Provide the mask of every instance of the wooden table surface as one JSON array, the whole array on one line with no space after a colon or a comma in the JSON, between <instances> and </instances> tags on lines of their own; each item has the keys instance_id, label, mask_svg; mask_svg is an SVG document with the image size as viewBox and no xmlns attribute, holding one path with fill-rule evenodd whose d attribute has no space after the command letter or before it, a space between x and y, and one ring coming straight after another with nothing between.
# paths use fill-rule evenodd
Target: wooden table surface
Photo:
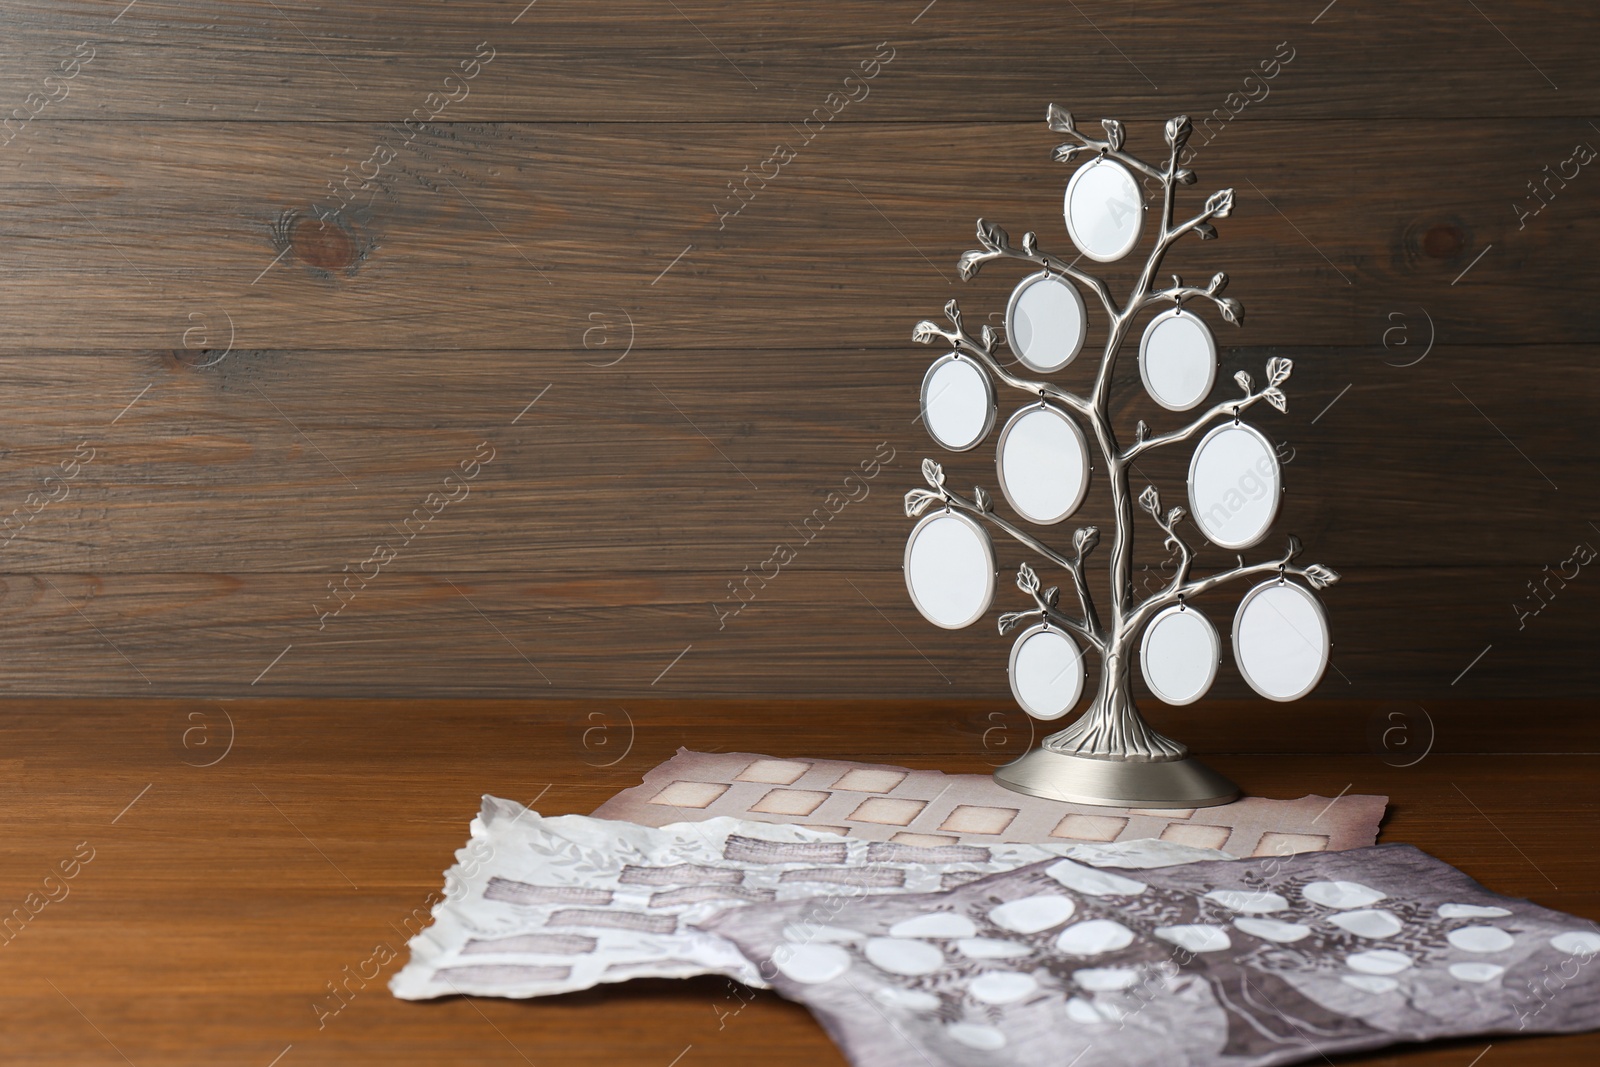
<instances>
[{"instance_id":1,"label":"wooden table surface","mask_svg":"<svg viewBox=\"0 0 1600 1067\"><path fill-rule=\"evenodd\" d=\"M35 701L0 703L0 736L6 737L0 912L20 906L60 862L93 851L68 888L0 946L0 1043L10 1063L50 1064L405 1064L788 1065L844 1062L805 1009L764 992L734 1017L723 980L644 981L527 1002L457 997L422 1003L396 1001L382 984L404 961L402 924L441 883L483 792L532 802L544 813L586 813L679 747L860 759L982 773L1027 729L1013 711L1001 716L1014 736L994 734L993 705L952 703L601 702ZM1213 764L1259 796L1382 792L1392 800L1380 841L1414 843L1498 891L1600 919L1600 857L1593 848L1600 789L1596 751L1576 709L1442 704L1392 720L1393 706L1311 702L1290 715L1256 702L1175 711L1162 724L1197 742ZM1556 1038L1487 1037L1338 1061L1435 1067L1600 1063L1600 1033ZM399 956L319 1029L315 1004L346 971L359 971L381 945ZM1495 724L1538 716L1549 722L1536 750L1504 754L1519 743ZM1374 721L1404 726L1385 750Z\"/></svg>"}]
</instances>

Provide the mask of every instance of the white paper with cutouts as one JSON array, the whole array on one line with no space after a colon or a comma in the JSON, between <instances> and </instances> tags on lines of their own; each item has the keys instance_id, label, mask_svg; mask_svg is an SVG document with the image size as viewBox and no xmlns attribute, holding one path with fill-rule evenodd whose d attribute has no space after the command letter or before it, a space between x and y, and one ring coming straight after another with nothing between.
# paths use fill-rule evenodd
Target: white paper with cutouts
<instances>
[{"instance_id":1,"label":"white paper with cutouts","mask_svg":"<svg viewBox=\"0 0 1600 1067\"><path fill-rule=\"evenodd\" d=\"M446 875L445 899L433 907L433 925L410 941L411 960L389 983L396 997L422 999L457 993L529 998L633 978L723 974L754 986L764 985L757 971L729 941L690 926L730 906L808 898L844 901L862 896L939 890L1051 857L1074 857L1086 863L1133 868L1229 858L1225 853L1162 841L925 846L853 839L803 828L722 818L653 828L577 815L544 817L515 802L486 796L467 843Z\"/></svg>"}]
</instances>

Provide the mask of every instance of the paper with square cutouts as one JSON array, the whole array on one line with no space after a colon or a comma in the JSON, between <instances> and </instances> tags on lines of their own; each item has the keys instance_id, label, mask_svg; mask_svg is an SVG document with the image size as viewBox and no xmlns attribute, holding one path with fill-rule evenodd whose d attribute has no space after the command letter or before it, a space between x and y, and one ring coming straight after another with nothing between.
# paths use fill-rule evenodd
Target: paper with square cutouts
<instances>
[{"instance_id":1,"label":"paper with square cutouts","mask_svg":"<svg viewBox=\"0 0 1600 1067\"><path fill-rule=\"evenodd\" d=\"M835 898L941 889L1049 857L1075 856L1085 862L1133 866L1226 858L1224 854L1161 842L952 845L930 848L915 843L854 840L810 829L722 818L652 828L578 815L545 818L514 802L485 796L469 840L446 875L446 898L433 908L434 924L410 941L411 960L390 983L396 997L422 999L457 993L519 997L561 993L636 977L676 977L717 972L757 986L762 979L729 942L687 925L729 906L826 895Z\"/></svg>"},{"instance_id":2,"label":"paper with square cutouts","mask_svg":"<svg viewBox=\"0 0 1600 1067\"><path fill-rule=\"evenodd\" d=\"M1600 929L1593 922L1487 891L1463 873L1407 845L1115 872L1060 859L968 881L945 892L837 900L822 898L729 909L701 925L733 940L782 995L807 1005L857 1067L1269 1067L1412 1041L1477 1034L1566 1032L1600 1027Z\"/></svg>"},{"instance_id":3,"label":"paper with square cutouts","mask_svg":"<svg viewBox=\"0 0 1600 1067\"><path fill-rule=\"evenodd\" d=\"M988 775L949 775L936 771L823 759L781 759L753 753L699 753L680 748L675 756L647 772L642 783L618 793L595 810L594 816L660 826L675 822L726 817L818 827L852 837L927 845L998 842L1090 841L1107 842L1153 838L1245 857L1347 849L1374 845L1387 797L1346 794L1336 798L1309 796L1289 801L1250 797L1227 805L1196 809L1119 809L1068 804L1019 794L999 786ZM791 793L805 795L804 803L788 800Z\"/></svg>"}]
</instances>

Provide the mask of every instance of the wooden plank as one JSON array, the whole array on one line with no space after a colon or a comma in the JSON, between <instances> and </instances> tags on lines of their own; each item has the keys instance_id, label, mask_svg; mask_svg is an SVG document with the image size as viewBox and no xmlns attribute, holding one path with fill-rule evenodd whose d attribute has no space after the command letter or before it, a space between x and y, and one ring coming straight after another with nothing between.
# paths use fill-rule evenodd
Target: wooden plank
<instances>
[{"instance_id":1,"label":"wooden plank","mask_svg":"<svg viewBox=\"0 0 1600 1067\"><path fill-rule=\"evenodd\" d=\"M442 82L464 57L494 55L446 114L467 121L800 121L834 92L862 96L839 119L1010 121L1040 114L1047 95L1095 113L1137 117L1263 111L1292 118L1586 116L1600 85L1586 46L1594 15L1582 5L1546 1L1461 9L1416 3L1344 9L1244 0L1219 13L1175 0L1157 0L1130 8L1101 2L1066 10L1043 0L1008 3L1003 18L976 6L833 0L825 10L773 2L660 4L637 0L592 4L413 1L401 13L375 0L336 4L234 2L194 5L148 0L134 4L14 2L7 3L8 50L19 59L0 80L0 98L21 106L29 93L60 93L41 83L83 41L94 57L49 113L122 119L397 119L422 106L430 91L460 95L464 86ZM894 59L866 88L843 81L887 41Z\"/></svg>"},{"instance_id":2,"label":"wooden plank","mask_svg":"<svg viewBox=\"0 0 1600 1067\"><path fill-rule=\"evenodd\" d=\"M299 693L352 697L587 695L631 699L663 694L731 697L768 692L813 699L919 695L922 699L980 698L1011 706L1004 665L1011 642L994 632L996 614L1027 605L1007 580L999 584L993 614L967 630L952 632L928 626L912 608L896 567L837 571L820 541L768 584L741 581L761 569L762 554L712 572L545 575L439 572L401 561L364 585L358 576L333 593L328 574L129 574L2 576L10 624L0 634L0 682L11 692L66 696L86 691L119 695ZM1336 646L1318 696L1326 700L1526 699L1531 676L1547 699L1582 696L1600 683L1586 616L1593 595L1581 579L1555 591L1545 607L1499 572L1476 569L1357 569L1323 596ZM1196 602L1226 637L1245 582ZM1250 698L1226 650L1213 697ZM1022 553L1001 548L1002 574L1013 572Z\"/></svg>"},{"instance_id":3,"label":"wooden plank","mask_svg":"<svg viewBox=\"0 0 1600 1067\"><path fill-rule=\"evenodd\" d=\"M746 202L728 190L795 133L788 124L599 126L458 123L406 143L388 124L166 122L150 129L40 121L22 166L0 169L0 193L10 203L0 260L13 299L30 311L8 324L7 345L43 348L181 348L202 321L246 349L502 349L510 343L579 349L597 314L630 319L639 344L663 349L788 347L801 335L828 347L903 347L911 324L954 296L982 315L999 310L1021 271L999 264L962 286L952 268L981 214L1019 233L1033 226L1047 249L1066 250L1057 206L1068 171L1045 158L1055 135L1036 127L856 124L829 130ZM1526 184L1571 161L1574 143L1600 137L1578 120L1295 122L1259 119L1220 139L1196 160L1205 189L1236 185L1240 204L1217 242L1179 242L1167 266L1196 279L1225 268L1248 314L1240 343L1381 345L1397 314L1430 320L1445 343L1588 343L1600 328L1600 312L1584 288L1588 246L1600 239L1599 184L1577 173L1536 216ZM328 186L346 162L392 140L395 158L333 224L312 216L339 207ZM1126 264L1107 272L1119 289L1130 281ZM1147 145L1159 128L1146 122L1132 132ZM1358 176L1375 174L1370 191L1352 187Z\"/></svg>"},{"instance_id":4,"label":"wooden plank","mask_svg":"<svg viewBox=\"0 0 1600 1067\"><path fill-rule=\"evenodd\" d=\"M292 1045L282 1062L490 1063L665 1064L683 1052L702 1064L843 1064L827 1037L804 1010L765 992L719 1027L725 986L718 981L631 982L577 995L524 1002L455 998L424 1004L397 1001L381 986L403 958L405 920L434 893L483 791L531 802L547 814L588 811L680 746L905 763L967 773L989 769L971 734L950 730L919 700L839 705L685 701L633 704L639 728L634 747L614 768L597 769L574 754L574 719L607 705L463 702L386 705L299 701L232 701L235 744L213 767L184 766L183 732L201 725L220 743L226 723L216 701L11 701L0 707L0 724L13 759L0 811L11 830L0 844L0 891L15 905L81 841L95 850L63 899L44 908L10 944L0 987L9 1009L8 1049L27 1063L120 1062L190 1064L270 1061ZM1571 828L1591 822L1600 806L1594 755L1471 755L1436 752L1413 767L1390 767L1366 753L1334 755L1290 716L1278 721L1280 740L1300 739L1302 752L1209 758L1261 796L1379 792L1393 799L1381 840L1413 843L1501 892L1600 919L1600 864L1592 850L1573 847ZM1593 1033L1559 1038L1492 1037L1495 1056L1573 1067L1595 1061L1600 1039ZM381 942L400 956L320 1029L313 1003ZM1459 1067L1492 1039L1468 1047L1452 1042L1372 1054L1351 1061ZM1440 705L1435 712L1470 732L1493 727L1492 708ZM1378 707L1351 703L1345 710L1359 720Z\"/></svg>"},{"instance_id":5,"label":"wooden plank","mask_svg":"<svg viewBox=\"0 0 1600 1067\"><path fill-rule=\"evenodd\" d=\"M939 449L916 422L919 380L936 351L906 344L897 350L635 351L614 367L587 366L577 352L242 351L200 369L160 352L75 354L28 350L0 357L9 413L0 440L9 462L0 474L0 566L14 572L303 572L327 576L363 559L376 542L418 531L407 519L437 491L456 498L407 546L404 567L439 572L505 571L525 575L708 571L760 564L776 543L827 524L827 560L835 569L894 570L908 525L899 505L925 455L942 461L957 485L998 490L992 442L960 456ZM1600 366L1594 346L1445 347L1409 367L1391 362L1423 353L1424 336L1408 348L1237 348L1224 350L1216 399L1238 394L1231 373L1245 367L1259 379L1270 356L1294 359L1287 416L1260 405L1250 417L1278 443L1288 490L1276 530L1296 533L1320 557L1343 571L1374 566L1480 565L1518 568L1515 586L1600 535L1579 518L1547 524L1547 517L1592 483L1600 452L1593 435L1574 433L1600 404ZM1116 425L1125 441L1140 418L1160 431L1188 421L1145 399L1132 356L1118 368ZM1141 458L1134 478L1180 504L1191 448L1181 445ZM1106 486L1097 480L1080 514L1044 539L1063 542L1078 524L1113 525ZM1139 530L1143 564L1163 559L1149 527ZM1091 365L1086 359L1056 378L1082 387ZM1027 402L1005 390L999 422ZM493 456L467 484L461 466ZM1538 390L1538 407L1527 406L1518 390ZM1218 325L1223 342L1240 333ZM1382 437L1354 429L1385 426Z\"/></svg>"}]
</instances>

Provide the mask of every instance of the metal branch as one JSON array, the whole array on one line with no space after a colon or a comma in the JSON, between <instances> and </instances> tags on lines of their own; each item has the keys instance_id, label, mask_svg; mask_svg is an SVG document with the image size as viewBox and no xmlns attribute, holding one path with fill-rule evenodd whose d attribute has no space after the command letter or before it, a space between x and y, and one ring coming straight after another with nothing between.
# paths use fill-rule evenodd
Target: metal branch
<instances>
[{"instance_id":1,"label":"metal branch","mask_svg":"<svg viewBox=\"0 0 1600 1067\"><path fill-rule=\"evenodd\" d=\"M1121 124L1115 120L1102 120L1102 126L1107 132L1106 140L1089 136L1078 129L1072 115L1054 104L1049 104L1047 111L1047 124L1052 131L1066 134L1078 140L1083 147L1115 159L1151 178L1162 180L1162 171L1123 150L1123 137ZM1055 157L1059 162L1070 162L1078 152L1069 150L1077 146L1062 146L1056 150Z\"/></svg>"},{"instance_id":2,"label":"metal branch","mask_svg":"<svg viewBox=\"0 0 1600 1067\"><path fill-rule=\"evenodd\" d=\"M1218 417L1229 416L1235 417L1264 398L1280 411L1286 410L1286 399L1278 386L1289 377L1292 370L1292 361L1275 357L1268 362L1266 387L1258 391L1254 390L1249 375L1241 370L1235 378L1244 390L1244 395L1236 400L1218 402L1185 427L1163 434L1138 440L1124 451L1121 458L1125 462L1130 462L1147 450L1184 441L1194 436Z\"/></svg>"},{"instance_id":3,"label":"metal branch","mask_svg":"<svg viewBox=\"0 0 1600 1067\"><path fill-rule=\"evenodd\" d=\"M1090 620L1080 620L1067 615L1055 606L1055 589L1041 592L1037 576L1027 564L1023 563L1019 568L1017 587L1032 596L1036 604L1035 610L1007 614L1001 617L1000 626L1002 634L1025 618L1036 618L1046 619L1065 629L1075 632L1088 641L1098 650L1103 651L1105 647L1104 639L1097 626Z\"/></svg>"},{"instance_id":4,"label":"metal branch","mask_svg":"<svg viewBox=\"0 0 1600 1067\"><path fill-rule=\"evenodd\" d=\"M1077 631L1099 649L1104 650L1106 646L1104 635L1099 625L1082 567L1084 548L1080 545L1076 558L1069 558L1057 552L980 503L968 500L944 484L941 469L936 480L929 477L932 493L950 509L963 512L995 526L1071 575L1085 612L1085 619L1080 622L1062 614L1061 619L1073 622ZM924 494L924 490L912 490L908 497L908 505L914 494ZM1083 537L1075 537L1075 542L1083 541ZM921 503L916 510L928 505Z\"/></svg>"},{"instance_id":5,"label":"metal branch","mask_svg":"<svg viewBox=\"0 0 1600 1067\"><path fill-rule=\"evenodd\" d=\"M1008 232L980 217L977 221L977 236L984 249L965 251L958 260L958 271L964 280L969 280L976 275L982 264L995 259L1008 258L1034 264L1071 278L1093 291L1099 299L1108 316L1114 319L1122 313L1105 282L1068 262L1038 250L1035 235L1032 231L1024 234L1021 248L1010 244Z\"/></svg>"},{"instance_id":6,"label":"metal branch","mask_svg":"<svg viewBox=\"0 0 1600 1067\"><path fill-rule=\"evenodd\" d=\"M1305 579L1316 588L1321 588L1339 581L1339 574L1319 564L1296 566L1291 563L1302 551L1301 541L1290 535L1285 554L1278 559L1255 564L1245 565L1240 555L1238 566L1197 580L1171 584L1167 589L1141 603L1127 619L1128 632L1136 632L1156 610L1182 599L1192 598L1228 582L1253 575L1266 574L1294 575Z\"/></svg>"},{"instance_id":7,"label":"metal branch","mask_svg":"<svg viewBox=\"0 0 1600 1067\"><path fill-rule=\"evenodd\" d=\"M943 310L955 329L947 331L928 319L919 322L913 330L913 340L926 344L938 338L955 348L969 354L999 380L1008 386L1033 395L1058 401L1086 418L1093 419L1094 413L1088 401L1049 382L1022 378L1007 371L994 356L995 337L991 329L985 326L980 337L975 337L964 329L959 308L955 300L950 300Z\"/></svg>"},{"instance_id":8,"label":"metal branch","mask_svg":"<svg viewBox=\"0 0 1600 1067\"><path fill-rule=\"evenodd\" d=\"M1237 300L1220 295L1228 280L1226 273L1218 272L1206 288L1183 285L1179 276L1173 275L1173 287L1151 291L1139 304L1140 309L1169 301L1179 307L1186 299L1202 299L1211 301L1218 309L1225 321L1241 327L1243 320L1243 307Z\"/></svg>"}]
</instances>

